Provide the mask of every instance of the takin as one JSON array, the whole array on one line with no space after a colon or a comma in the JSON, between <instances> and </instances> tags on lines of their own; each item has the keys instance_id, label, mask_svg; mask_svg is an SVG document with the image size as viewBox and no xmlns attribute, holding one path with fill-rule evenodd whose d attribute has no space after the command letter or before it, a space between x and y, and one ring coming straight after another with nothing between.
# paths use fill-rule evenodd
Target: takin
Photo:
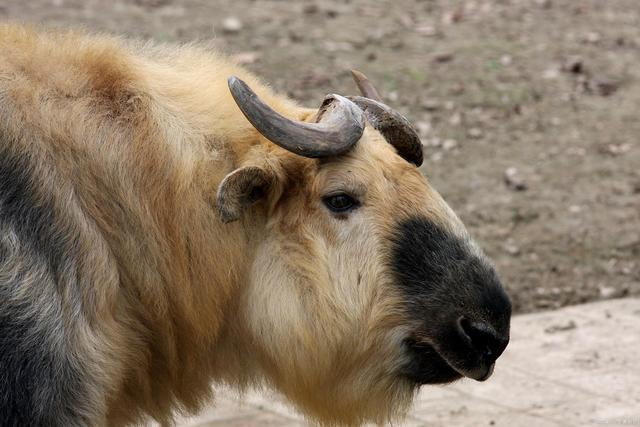
<instances>
[{"instance_id":1,"label":"takin","mask_svg":"<svg viewBox=\"0 0 640 427\"><path fill-rule=\"evenodd\" d=\"M40 426L127 425L151 419L171 425L174 413L194 413L222 385L236 388L267 387L277 391L310 419L326 425L354 425L399 419L407 410L421 385L447 383L463 377L485 381L508 343L511 304L492 265L467 232L460 220L421 174L422 150L419 138L407 120L384 103L364 74L353 71L362 96L327 95L318 109L302 108L205 45L165 46L76 31L42 30L15 24L0 25L0 424Z\"/></svg>"}]
</instances>

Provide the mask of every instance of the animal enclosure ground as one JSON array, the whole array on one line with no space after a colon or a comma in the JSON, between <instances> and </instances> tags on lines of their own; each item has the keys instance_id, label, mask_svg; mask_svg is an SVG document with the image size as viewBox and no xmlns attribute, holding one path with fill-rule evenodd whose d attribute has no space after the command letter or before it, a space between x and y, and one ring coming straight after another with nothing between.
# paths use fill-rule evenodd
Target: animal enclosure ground
<instances>
[{"instance_id":1,"label":"animal enclosure ground","mask_svg":"<svg viewBox=\"0 0 640 427\"><path fill-rule=\"evenodd\" d=\"M123 1L81 0L6 0L0 3L0 18L65 26L71 25L165 42L208 40L272 84L308 106L317 106L327 92L350 94L357 92L347 70L357 67L377 83L385 101L407 115L419 129L426 147L423 171L462 218L496 264L514 300L516 310L521 312L562 306L592 300L640 294L640 6L636 0L581 1L533 0L420 1L416 0L342 1L141 0Z\"/></svg>"}]
</instances>

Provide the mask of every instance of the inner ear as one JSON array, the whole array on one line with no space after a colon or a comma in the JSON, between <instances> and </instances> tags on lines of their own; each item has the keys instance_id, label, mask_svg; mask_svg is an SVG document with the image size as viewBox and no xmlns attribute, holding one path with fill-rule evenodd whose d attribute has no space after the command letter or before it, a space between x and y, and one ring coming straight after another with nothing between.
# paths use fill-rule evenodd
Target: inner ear
<instances>
[{"instance_id":1,"label":"inner ear","mask_svg":"<svg viewBox=\"0 0 640 427\"><path fill-rule=\"evenodd\" d=\"M216 199L216 204L221 220L225 223L233 222L239 219L244 209L252 205L266 196L273 181L273 175L269 173L263 168L256 166L246 166L235 170L227 175L222 181L219 186Z\"/></svg>"}]
</instances>

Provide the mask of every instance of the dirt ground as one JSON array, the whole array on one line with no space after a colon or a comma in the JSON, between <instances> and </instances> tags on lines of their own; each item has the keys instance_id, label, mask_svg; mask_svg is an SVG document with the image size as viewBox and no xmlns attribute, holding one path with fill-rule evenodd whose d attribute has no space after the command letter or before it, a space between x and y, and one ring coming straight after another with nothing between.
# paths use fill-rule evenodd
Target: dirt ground
<instances>
[{"instance_id":1,"label":"dirt ground","mask_svg":"<svg viewBox=\"0 0 640 427\"><path fill-rule=\"evenodd\" d=\"M378 86L386 101L407 115L421 132L427 156L423 169L494 260L520 312L550 308L593 300L640 294L640 119L640 5L637 0L506 0L482 1L354 0L348 1L146 0L124 1L90 0L1 0L0 19L46 23L50 26L75 26L167 42L210 40L276 87L308 106L318 105L325 93L355 94L348 70L354 67L366 73Z\"/></svg>"}]
</instances>

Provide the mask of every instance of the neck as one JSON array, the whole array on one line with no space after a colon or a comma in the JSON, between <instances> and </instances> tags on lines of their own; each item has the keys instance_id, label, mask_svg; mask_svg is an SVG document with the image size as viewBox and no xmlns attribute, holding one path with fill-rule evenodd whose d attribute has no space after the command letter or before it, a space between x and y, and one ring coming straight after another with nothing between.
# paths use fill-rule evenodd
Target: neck
<instances>
[{"instance_id":1,"label":"neck","mask_svg":"<svg viewBox=\"0 0 640 427\"><path fill-rule=\"evenodd\" d=\"M215 156L209 151L211 147L198 144L159 154L157 141L151 146L141 141L132 143L138 151L137 158L149 160L138 164L137 173L130 176L119 176L119 186L127 200L136 201L123 206L111 200L102 191L97 194L104 199L91 203L101 208L94 215L104 219L101 234L105 237L117 264L121 291L119 298L127 344L136 351L130 352L123 377L128 379L111 408L140 408L155 414L176 398L187 407L195 408L200 400L208 395L214 368L212 358L216 351L227 310L245 281L253 250L249 238L251 234L241 223L221 224L213 205L217 186L224 176L233 169L233 162L222 147ZM112 411L110 418L118 420L120 415ZM132 153L122 153L123 157L129 157Z\"/></svg>"}]
</instances>

